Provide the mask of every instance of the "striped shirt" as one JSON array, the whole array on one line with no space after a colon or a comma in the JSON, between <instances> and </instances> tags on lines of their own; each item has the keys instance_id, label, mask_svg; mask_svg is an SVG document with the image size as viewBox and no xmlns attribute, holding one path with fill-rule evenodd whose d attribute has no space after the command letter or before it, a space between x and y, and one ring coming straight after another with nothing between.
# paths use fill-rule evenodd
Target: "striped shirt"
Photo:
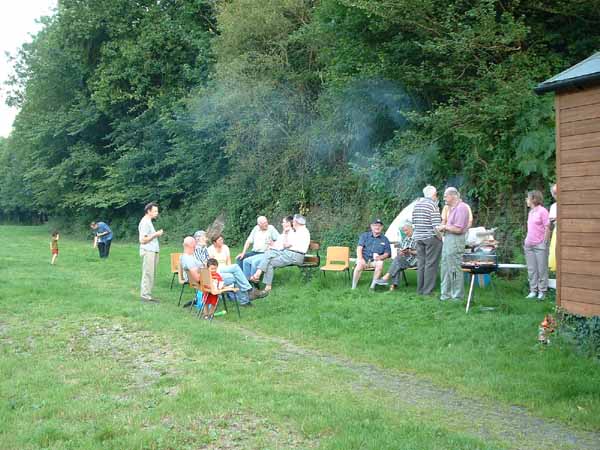
<instances>
[{"instance_id":1,"label":"striped shirt","mask_svg":"<svg viewBox=\"0 0 600 450\"><path fill-rule=\"evenodd\" d=\"M399 249L404 250L408 249L411 250L416 250L416 243L414 239L414 235L410 237L408 236L404 236L401 241L399 245ZM412 266L416 265L416 255L409 253L405 258L408 264Z\"/></svg>"},{"instance_id":2,"label":"striped shirt","mask_svg":"<svg viewBox=\"0 0 600 450\"><path fill-rule=\"evenodd\" d=\"M441 218L439 209L436 203L431 198L422 198L415 204L412 215L412 221L414 229L413 238L416 241L426 240L436 235L435 231L435 227L441 224Z\"/></svg>"}]
</instances>

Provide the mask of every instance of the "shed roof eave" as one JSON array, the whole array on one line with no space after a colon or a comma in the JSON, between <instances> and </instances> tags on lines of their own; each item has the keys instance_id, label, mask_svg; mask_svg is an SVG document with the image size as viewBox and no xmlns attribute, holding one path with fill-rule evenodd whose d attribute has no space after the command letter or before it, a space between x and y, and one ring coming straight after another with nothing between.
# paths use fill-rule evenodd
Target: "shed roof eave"
<instances>
[{"instance_id":1,"label":"shed roof eave","mask_svg":"<svg viewBox=\"0 0 600 450\"><path fill-rule=\"evenodd\" d=\"M549 92L553 92L566 89L587 86L593 84L600 84L600 71L595 73L589 74L579 77L555 81L550 83L546 82L541 83L536 87L534 88L534 92L539 95Z\"/></svg>"}]
</instances>

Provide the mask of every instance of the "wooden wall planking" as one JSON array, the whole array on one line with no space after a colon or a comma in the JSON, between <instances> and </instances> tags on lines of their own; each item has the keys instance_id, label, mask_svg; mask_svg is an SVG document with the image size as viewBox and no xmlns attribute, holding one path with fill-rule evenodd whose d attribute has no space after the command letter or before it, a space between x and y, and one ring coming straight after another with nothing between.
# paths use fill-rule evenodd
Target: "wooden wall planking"
<instances>
[{"instance_id":1,"label":"wooden wall planking","mask_svg":"<svg viewBox=\"0 0 600 450\"><path fill-rule=\"evenodd\" d=\"M600 159L595 162L564 164L561 165L561 178L571 177L588 176L600 175ZM600 155L600 148L599 150L598 150Z\"/></svg>"},{"instance_id":2,"label":"wooden wall planking","mask_svg":"<svg viewBox=\"0 0 600 450\"><path fill-rule=\"evenodd\" d=\"M572 232L577 233L600 233L600 221L595 219L581 219L577 218L573 219L562 219L561 217L561 221L559 229L561 233L568 233Z\"/></svg>"},{"instance_id":3,"label":"wooden wall planking","mask_svg":"<svg viewBox=\"0 0 600 450\"><path fill-rule=\"evenodd\" d=\"M600 252L597 247L576 247L566 246L565 247L563 243L562 251L562 255L564 259L572 260L587 261L600 261Z\"/></svg>"},{"instance_id":4,"label":"wooden wall planking","mask_svg":"<svg viewBox=\"0 0 600 450\"><path fill-rule=\"evenodd\" d=\"M600 205L600 184L600 86L577 91L558 92L555 97L556 125L556 172L559 195L558 206L559 211L557 245L557 305L572 313L588 316L600 315Z\"/></svg>"},{"instance_id":5,"label":"wooden wall planking","mask_svg":"<svg viewBox=\"0 0 600 450\"><path fill-rule=\"evenodd\" d=\"M600 121L596 118L564 123L560 125L560 132L563 137L571 136L590 133L600 132Z\"/></svg>"},{"instance_id":6,"label":"wooden wall planking","mask_svg":"<svg viewBox=\"0 0 600 450\"><path fill-rule=\"evenodd\" d=\"M600 262L581 261L573 260L567 260L561 254L560 264L561 262L561 269L562 273L567 273L583 275L600 276Z\"/></svg>"},{"instance_id":7,"label":"wooden wall planking","mask_svg":"<svg viewBox=\"0 0 600 450\"><path fill-rule=\"evenodd\" d=\"M561 98L561 102L557 111L580 106L597 103L600 103L600 85L583 90L567 92L563 94L558 93L556 96Z\"/></svg>"},{"instance_id":8,"label":"wooden wall planking","mask_svg":"<svg viewBox=\"0 0 600 450\"><path fill-rule=\"evenodd\" d=\"M600 277L589 275L584 275L565 273L562 278L562 287L568 287L586 289L594 290L600 292Z\"/></svg>"},{"instance_id":9,"label":"wooden wall planking","mask_svg":"<svg viewBox=\"0 0 600 450\"><path fill-rule=\"evenodd\" d=\"M597 103L594 103L561 110L560 119L560 124L565 123L597 118L600 118L600 109Z\"/></svg>"},{"instance_id":10,"label":"wooden wall planking","mask_svg":"<svg viewBox=\"0 0 600 450\"><path fill-rule=\"evenodd\" d=\"M557 160L560 165L575 163L588 162L596 162L600 161L600 147L596 148L577 149L573 150L565 151L559 151L557 146Z\"/></svg>"},{"instance_id":11,"label":"wooden wall planking","mask_svg":"<svg viewBox=\"0 0 600 450\"><path fill-rule=\"evenodd\" d=\"M586 190L596 189L600 189L600 176L595 175L591 176L585 176L572 177L561 177L561 191Z\"/></svg>"},{"instance_id":12,"label":"wooden wall planking","mask_svg":"<svg viewBox=\"0 0 600 450\"><path fill-rule=\"evenodd\" d=\"M565 151L577 149L590 148L600 148L600 132L591 133L581 134L563 137L561 139L561 150ZM593 120L600 122L600 113L599 118ZM600 104L597 107L600 112Z\"/></svg>"},{"instance_id":13,"label":"wooden wall planking","mask_svg":"<svg viewBox=\"0 0 600 450\"><path fill-rule=\"evenodd\" d=\"M562 205L560 213L562 219L576 219L580 218L585 219L600 219L600 208L595 207L591 207L588 205Z\"/></svg>"},{"instance_id":14,"label":"wooden wall planking","mask_svg":"<svg viewBox=\"0 0 600 450\"><path fill-rule=\"evenodd\" d=\"M571 191L561 192L559 200L560 201L559 206L560 204L583 205L595 205L600 204L600 190L587 190L585 191ZM559 177L559 183L561 180Z\"/></svg>"},{"instance_id":15,"label":"wooden wall planking","mask_svg":"<svg viewBox=\"0 0 600 450\"><path fill-rule=\"evenodd\" d=\"M560 306L571 313L588 317L600 315L600 305L596 305L587 303L582 303L574 301L567 299L562 299Z\"/></svg>"},{"instance_id":16,"label":"wooden wall planking","mask_svg":"<svg viewBox=\"0 0 600 450\"><path fill-rule=\"evenodd\" d=\"M562 247L568 246L583 247L589 247L600 248L600 233L587 233L559 232L558 238L561 240Z\"/></svg>"}]
</instances>

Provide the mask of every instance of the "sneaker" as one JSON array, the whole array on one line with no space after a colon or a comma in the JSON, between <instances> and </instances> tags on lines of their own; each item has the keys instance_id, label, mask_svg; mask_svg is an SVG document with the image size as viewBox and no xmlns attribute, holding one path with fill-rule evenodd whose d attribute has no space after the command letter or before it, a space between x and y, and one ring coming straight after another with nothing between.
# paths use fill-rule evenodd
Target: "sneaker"
<instances>
[{"instance_id":1,"label":"sneaker","mask_svg":"<svg viewBox=\"0 0 600 450\"><path fill-rule=\"evenodd\" d=\"M539 292L537 296L538 301L539 300L543 300L545 297L545 293L543 292Z\"/></svg>"},{"instance_id":2,"label":"sneaker","mask_svg":"<svg viewBox=\"0 0 600 450\"><path fill-rule=\"evenodd\" d=\"M375 280L375 284L378 285L383 286L387 286L389 283L385 280L380 278L380 279Z\"/></svg>"},{"instance_id":3,"label":"sneaker","mask_svg":"<svg viewBox=\"0 0 600 450\"><path fill-rule=\"evenodd\" d=\"M150 297L141 297L141 301L145 303L160 303L160 301L158 299Z\"/></svg>"},{"instance_id":4,"label":"sneaker","mask_svg":"<svg viewBox=\"0 0 600 450\"><path fill-rule=\"evenodd\" d=\"M536 292L531 292L524 298L529 299L533 299L537 297L537 296Z\"/></svg>"},{"instance_id":5,"label":"sneaker","mask_svg":"<svg viewBox=\"0 0 600 450\"><path fill-rule=\"evenodd\" d=\"M242 304L239 306L244 307L253 307L254 305L250 302Z\"/></svg>"}]
</instances>

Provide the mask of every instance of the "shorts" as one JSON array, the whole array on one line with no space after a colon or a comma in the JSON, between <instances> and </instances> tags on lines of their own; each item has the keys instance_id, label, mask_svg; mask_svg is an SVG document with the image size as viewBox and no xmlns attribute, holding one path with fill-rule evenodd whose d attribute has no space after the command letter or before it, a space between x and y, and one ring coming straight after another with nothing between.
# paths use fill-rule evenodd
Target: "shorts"
<instances>
[{"instance_id":1,"label":"shorts","mask_svg":"<svg viewBox=\"0 0 600 450\"><path fill-rule=\"evenodd\" d=\"M59 252L58 249L51 249L51 254L54 255L58 255Z\"/></svg>"}]
</instances>

